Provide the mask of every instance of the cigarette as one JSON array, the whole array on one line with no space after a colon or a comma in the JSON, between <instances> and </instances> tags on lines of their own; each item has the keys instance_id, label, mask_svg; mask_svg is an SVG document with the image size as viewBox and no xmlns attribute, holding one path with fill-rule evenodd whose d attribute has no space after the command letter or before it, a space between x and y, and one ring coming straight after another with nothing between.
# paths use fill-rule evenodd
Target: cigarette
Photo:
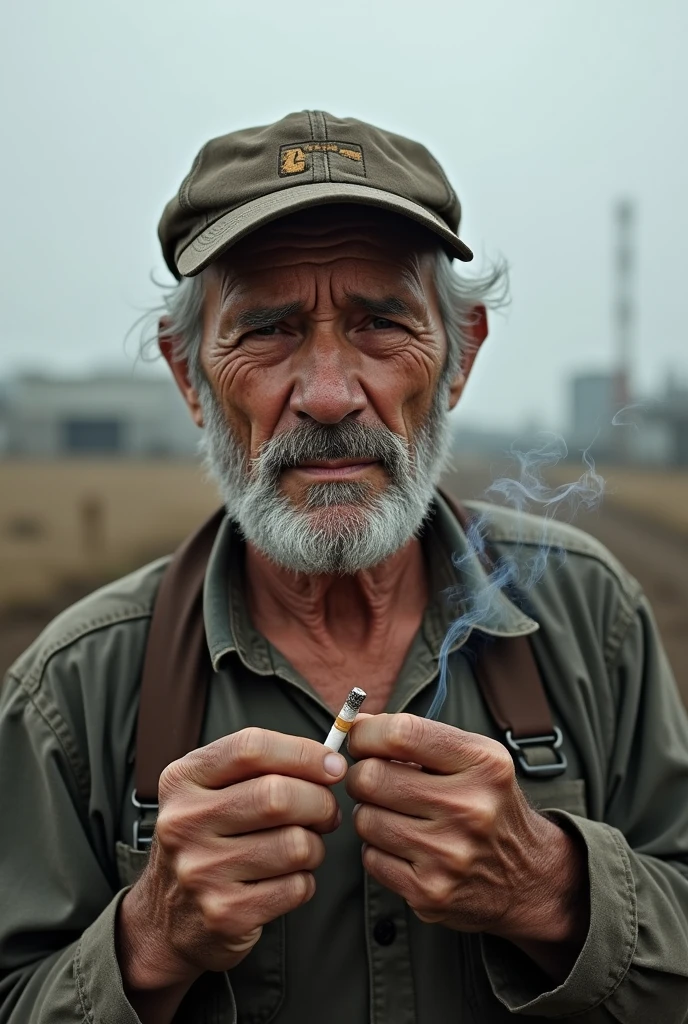
<instances>
[{"instance_id":1,"label":"cigarette","mask_svg":"<svg viewBox=\"0 0 688 1024\"><path fill-rule=\"evenodd\" d=\"M361 688L354 687L350 692L331 729L324 743L325 746L334 751L339 751L354 721L361 706L367 695Z\"/></svg>"}]
</instances>

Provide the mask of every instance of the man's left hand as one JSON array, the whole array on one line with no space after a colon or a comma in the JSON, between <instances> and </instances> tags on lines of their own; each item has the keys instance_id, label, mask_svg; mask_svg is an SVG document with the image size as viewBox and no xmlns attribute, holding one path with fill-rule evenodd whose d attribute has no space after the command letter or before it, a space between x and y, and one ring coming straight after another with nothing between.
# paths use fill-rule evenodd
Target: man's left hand
<instances>
[{"instance_id":1,"label":"man's left hand","mask_svg":"<svg viewBox=\"0 0 688 1024\"><path fill-rule=\"evenodd\" d=\"M346 790L359 803L355 811L355 828L364 842L363 861L366 871L383 885L403 897L421 921L441 924L461 931L490 933L516 943L547 969L552 965L537 954L542 944L556 943L577 954L587 932L588 912L586 857L583 843L531 808L517 783L512 758L504 746L493 739L404 713L359 717L349 735L349 751L359 761L347 772Z\"/></svg>"}]
</instances>

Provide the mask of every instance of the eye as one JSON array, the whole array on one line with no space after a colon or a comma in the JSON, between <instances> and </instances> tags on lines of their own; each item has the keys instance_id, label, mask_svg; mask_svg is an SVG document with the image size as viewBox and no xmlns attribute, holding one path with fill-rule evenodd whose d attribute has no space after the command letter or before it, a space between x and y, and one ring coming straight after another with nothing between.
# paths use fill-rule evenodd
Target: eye
<instances>
[{"instance_id":1,"label":"eye","mask_svg":"<svg viewBox=\"0 0 688 1024\"><path fill-rule=\"evenodd\" d=\"M270 337L277 333L278 326L274 324L258 328L250 332L251 335L257 335L263 337Z\"/></svg>"},{"instance_id":2,"label":"eye","mask_svg":"<svg viewBox=\"0 0 688 1024\"><path fill-rule=\"evenodd\" d=\"M379 330L390 329L398 327L397 324L389 319L382 317L376 317L371 320L371 325L374 329Z\"/></svg>"}]
</instances>

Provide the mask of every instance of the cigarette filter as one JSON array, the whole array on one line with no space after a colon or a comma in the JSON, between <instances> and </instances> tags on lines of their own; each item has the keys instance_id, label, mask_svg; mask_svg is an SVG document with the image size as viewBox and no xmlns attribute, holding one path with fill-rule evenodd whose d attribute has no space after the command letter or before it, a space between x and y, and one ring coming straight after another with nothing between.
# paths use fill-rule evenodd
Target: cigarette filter
<instances>
[{"instance_id":1,"label":"cigarette filter","mask_svg":"<svg viewBox=\"0 0 688 1024\"><path fill-rule=\"evenodd\" d=\"M352 725L361 706L367 695L361 688L354 687L350 692L325 741L324 745L334 751L339 751Z\"/></svg>"}]
</instances>

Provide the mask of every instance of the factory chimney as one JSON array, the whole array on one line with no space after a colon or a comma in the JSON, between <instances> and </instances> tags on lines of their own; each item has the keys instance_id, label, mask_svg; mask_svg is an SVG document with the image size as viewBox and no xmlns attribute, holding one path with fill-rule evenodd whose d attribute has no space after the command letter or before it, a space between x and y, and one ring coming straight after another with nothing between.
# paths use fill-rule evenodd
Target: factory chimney
<instances>
[{"instance_id":1,"label":"factory chimney","mask_svg":"<svg viewBox=\"0 0 688 1024\"><path fill-rule=\"evenodd\" d=\"M635 326L634 283L635 257L634 245L635 209L631 201L625 199L618 202L615 209L616 242L615 263L615 313L617 397L620 403L625 404L629 401L633 385L632 376L632 352Z\"/></svg>"},{"instance_id":2,"label":"factory chimney","mask_svg":"<svg viewBox=\"0 0 688 1024\"><path fill-rule=\"evenodd\" d=\"M615 289L614 312L615 338L615 403L618 410L629 404L633 391L632 367L635 326L634 279L635 263L635 206L630 200L624 199L617 202L615 209ZM614 433L619 459L627 461L628 430L619 430Z\"/></svg>"}]
</instances>

